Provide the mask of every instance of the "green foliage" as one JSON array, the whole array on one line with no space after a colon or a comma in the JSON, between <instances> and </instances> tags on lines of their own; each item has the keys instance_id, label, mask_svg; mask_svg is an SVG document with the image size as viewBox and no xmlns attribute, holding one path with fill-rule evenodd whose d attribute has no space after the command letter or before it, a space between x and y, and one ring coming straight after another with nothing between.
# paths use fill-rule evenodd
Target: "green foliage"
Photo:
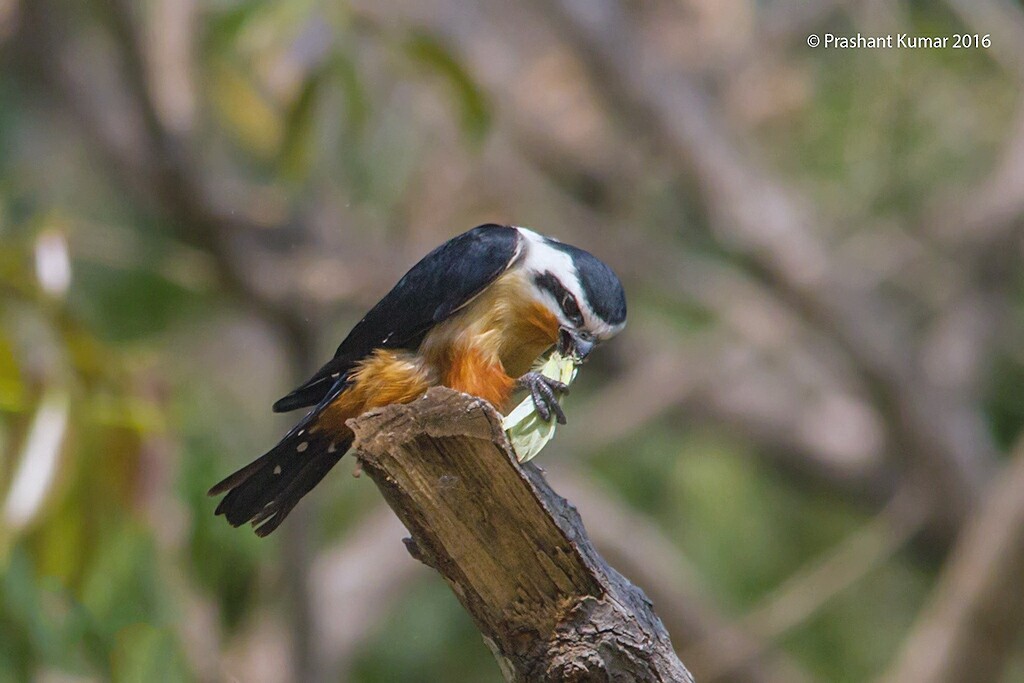
<instances>
[{"instance_id":1,"label":"green foliage","mask_svg":"<svg viewBox=\"0 0 1024 683\"><path fill-rule=\"evenodd\" d=\"M286 543L226 525L205 490L224 475L262 452L279 426L265 408L282 386L250 400L224 367L286 366L276 329L214 285L216 260L183 237L192 228L165 205L189 201L172 176L120 170L58 91L14 69L0 69L0 506L6 499L42 396L57 386L73 398L55 475L31 521L15 529L0 516L0 683L43 679L53 673L116 681L190 680L197 666L182 638L189 603L207 608L224 652L246 651L255 628L269 622L287 636ZM193 179L212 205L259 227L228 235L241 244L241 268L262 295L308 307L329 348L382 285L358 253L326 266L291 250L292 223L301 224L326 251L372 246L404 263L433 237L479 215L513 221L573 214L534 200L531 177L527 196L497 201L505 177L469 182L495 164L485 143L504 118L497 109L501 93L487 92L470 58L439 32L376 19L364 8L319 0L211 0L199 3L189 77L195 80L195 120L183 129L184 153L200 170ZM966 187L993 165L1019 91L994 64L996 51L818 51L808 56L801 45L788 65L803 88L794 104L753 124L772 167L801 184L838 220L840 234L822 235L823 242L843 243L862 225L882 234L892 222L921 249L932 248L916 223L906 223L940 187ZM720 430L678 426L667 418L594 455L587 465L615 496L655 524L696 567L703 586L729 616L740 616L800 567L825 553L867 522L868 513L783 477L760 459L756 439ZM935 577L907 551L845 590L781 641L786 652L824 681L870 680L890 661ZM561 189L584 196L590 183L603 190L576 222L596 212L669 255L683 253L742 271L747 267L711 229L701 201L708 191L652 154L641 163L616 157L625 147L614 138ZM491 654L447 587L432 577L414 586L359 652L349 681L499 681ZM320 514L310 540L314 561L381 503L373 485L347 476L354 464L345 460L314 494ZM1001 447L1015 442L1024 428L1024 363L1016 348L1000 348L983 386L985 415ZM701 304L650 286L630 286L631 329L658 329L682 338L726 323ZM119 69L89 71L114 48L90 13L75 11L66 27L101 98L104 126L135 128L111 82ZM69 241L73 279L67 298L43 293L33 267L35 240L42 230L55 230ZM961 28L958 17L932 3L907 4L906 22L921 33L948 34ZM567 87L565 128L606 130ZM242 318L247 327L218 353L209 349L226 318ZM598 360L580 378L581 393L606 381ZM1024 291L1011 291L1009 327L1018 326ZM247 241L274 244L269 258L250 260ZM10 29L0 16L0 49L16 51ZM644 121L627 121L622 135L644 137ZM832 31L859 29L838 11ZM141 138L126 145L127 153L149 149ZM724 92L737 87L719 74L715 84Z\"/></svg>"},{"instance_id":2,"label":"green foliage","mask_svg":"<svg viewBox=\"0 0 1024 683\"><path fill-rule=\"evenodd\" d=\"M1024 384L1024 363L1014 358L1001 357L996 359L990 375L990 388L988 396L988 419L995 437L1002 446L1008 447L1014 443L1024 430L1024 393L1021 389Z\"/></svg>"},{"instance_id":3,"label":"green foliage","mask_svg":"<svg viewBox=\"0 0 1024 683\"><path fill-rule=\"evenodd\" d=\"M927 577L914 568L914 558L905 555L901 560L867 576L854 587L836 597L822 611L789 634L784 644L806 662L810 671L824 680L851 683L873 679L877 672L883 670L897 653L903 639L924 599ZM861 634L856 638L849 638L851 632Z\"/></svg>"},{"instance_id":4,"label":"green foliage","mask_svg":"<svg viewBox=\"0 0 1024 683\"><path fill-rule=\"evenodd\" d=\"M183 499L191 511L191 526L188 542L189 564L193 575L200 586L214 596L221 607L221 617L225 627L233 631L255 607L254 599L259 562L265 560L268 551L274 551L272 540L262 542L246 530L237 530L224 523L223 519L212 515L211 499L205 494L210 486L221 478L228 467L218 452L224 449L211 442L209 437L197 436L190 439L184 455L178 488Z\"/></svg>"},{"instance_id":5,"label":"green foliage","mask_svg":"<svg viewBox=\"0 0 1024 683\"><path fill-rule=\"evenodd\" d=\"M218 11L211 12L208 20L205 24L204 36L207 50L214 52L230 49L239 39L242 32L261 13L273 4L270 0L244 0L232 4Z\"/></svg>"},{"instance_id":6,"label":"green foliage","mask_svg":"<svg viewBox=\"0 0 1024 683\"><path fill-rule=\"evenodd\" d=\"M479 142L489 130L491 123L490 107L484 94L459 59L452 54L442 42L425 33L417 33L407 41L406 50L410 58L416 63L443 78L453 90L461 115L462 126L471 140Z\"/></svg>"},{"instance_id":7,"label":"green foliage","mask_svg":"<svg viewBox=\"0 0 1024 683\"><path fill-rule=\"evenodd\" d=\"M118 634L113 652L112 680L118 683L167 683L190 680L188 668L171 634L146 623L137 623L122 630Z\"/></svg>"},{"instance_id":8,"label":"green foliage","mask_svg":"<svg viewBox=\"0 0 1024 683\"><path fill-rule=\"evenodd\" d=\"M1004 131L1014 107L1016 94L1006 87L1001 73L983 64L992 55L986 50L868 50L815 50L803 66L814 71L815 99L793 115L769 120L764 124L771 153L792 173L802 178L831 209L841 213L851 226L878 216L899 216L919 209L935 188L968 186L983 173L1001 143L996 131ZM899 31L915 35L949 35L965 31L958 19L930 4L927 11L917 11ZM827 29L841 35L870 34L862 24L840 18Z\"/></svg>"},{"instance_id":9,"label":"green foliage","mask_svg":"<svg viewBox=\"0 0 1024 683\"><path fill-rule=\"evenodd\" d=\"M310 74L303 84L298 96L288 112L285 124L285 135L281 151L281 166L283 176L291 178L302 177L310 167L310 155L316 120L316 106L321 97L321 91L326 87L330 71L322 68Z\"/></svg>"},{"instance_id":10,"label":"green foliage","mask_svg":"<svg viewBox=\"0 0 1024 683\"><path fill-rule=\"evenodd\" d=\"M107 341L126 341L147 338L166 330L182 314L187 312L190 294L154 271L139 269L118 271L83 263L76 271L76 287L71 298L71 305L91 329L101 331Z\"/></svg>"},{"instance_id":11,"label":"green foliage","mask_svg":"<svg viewBox=\"0 0 1024 683\"><path fill-rule=\"evenodd\" d=\"M100 538L93 560L84 577L81 592L83 603L102 625L105 635L112 639L123 630L138 622L149 623L166 621L169 605L164 602L166 595L162 589L152 539L143 529L133 528L129 525L119 525Z\"/></svg>"},{"instance_id":12,"label":"green foliage","mask_svg":"<svg viewBox=\"0 0 1024 683\"><path fill-rule=\"evenodd\" d=\"M379 635L360 657L354 669L355 679L367 683L384 683L395 681L426 683L433 681L457 681L469 683L499 683L503 680L494 663L493 657L466 613L447 587L436 581L419 583L404 602L415 609L398 608L386 621Z\"/></svg>"},{"instance_id":13,"label":"green foliage","mask_svg":"<svg viewBox=\"0 0 1024 683\"><path fill-rule=\"evenodd\" d=\"M14 680L27 680L37 667L46 667L82 675L88 674L110 676L111 664L107 654L112 648L111 633L106 624L58 583L38 573L25 553L17 549L9 555L0 569L0 650L0 671L14 673Z\"/></svg>"},{"instance_id":14,"label":"green foliage","mask_svg":"<svg viewBox=\"0 0 1024 683\"><path fill-rule=\"evenodd\" d=\"M78 602L51 580L37 578L28 558L22 553L14 552L0 576L1 595L0 613L0 676L7 675L11 681L29 680L35 667L43 667L82 676L95 676L127 683L157 681L183 681L190 677L172 631L144 622L151 621L151 616L135 612L143 621L127 618L115 629L104 613L97 614ZM125 586L117 601L121 603L114 611L133 611L132 606L124 607L135 595L130 586ZM118 578L124 577L125 571L119 571Z\"/></svg>"},{"instance_id":15,"label":"green foliage","mask_svg":"<svg viewBox=\"0 0 1024 683\"><path fill-rule=\"evenodd\" d=\"M699 571L701 579L721 603L741 614L801 567L823 555L865 523L861 514L839 503L826 492L816 494L785 480L748 453L741 442L712 431L688 432L662 427L630 440L628 457L617 447L611 447L594 461L595 471L608 486L616 489L630 506L652 516L667 535L676 540ZM926 581L910 562L890 564L872 573L828 604L827 608L787 637L785 642L826 681L859 681L868 679L892 656L922 599ZM897 614L878 624L878 613Z\"/></svg>"}]
</instances>

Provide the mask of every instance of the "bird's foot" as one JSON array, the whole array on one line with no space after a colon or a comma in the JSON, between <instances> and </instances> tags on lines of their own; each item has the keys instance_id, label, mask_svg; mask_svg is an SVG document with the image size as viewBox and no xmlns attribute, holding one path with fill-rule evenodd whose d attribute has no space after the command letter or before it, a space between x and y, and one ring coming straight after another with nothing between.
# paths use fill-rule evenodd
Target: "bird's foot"
<instances>
[{"instance_id":1,"label":"bird's foot","mask_svg":"<svg viewBox=\"0 0 1024 683\"><path fill-rule=\"evenodd\" d=\"M569 393L569 387L564 383L546 376L538 372L532 371L525 374L517 380L517 386L529 391L533 400L536 409L541 418L547 422L554 416L558 424L566 425L566 417L558 401L556 393L563 395Z\"/></svg>"}]
</instances>

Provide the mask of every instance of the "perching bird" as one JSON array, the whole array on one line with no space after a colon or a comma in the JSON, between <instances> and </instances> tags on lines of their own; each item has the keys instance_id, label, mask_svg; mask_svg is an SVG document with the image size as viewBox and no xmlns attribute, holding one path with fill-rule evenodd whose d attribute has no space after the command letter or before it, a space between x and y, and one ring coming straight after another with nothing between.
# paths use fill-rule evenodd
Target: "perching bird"
<instances>
[{"instance_id":1,"label":"perching bird","mask_svg":"<svg viewBox=\"0 0 1024 683\"><path fill-rule=\"evenodd\" d=\"M595 345L616 335L626 323L626 300L620 281L608 266L586 251L523 228L486 224L458 235L425 256L370 310L341 343L334 357L306 382L273 405L275 413L315 406L273 449L211 488L209 495L227 494L216 508L234 527L251 521L260 537L271 533L347 451L354 437L345 421L377 406L413 401L432 386L442 385L483 398L502 411L516 388L528 389L543 420L566 421L555 394L565 392L566 386L530 370L537 359L553 347L582 361Z\"/></svg>"}]
</instances>

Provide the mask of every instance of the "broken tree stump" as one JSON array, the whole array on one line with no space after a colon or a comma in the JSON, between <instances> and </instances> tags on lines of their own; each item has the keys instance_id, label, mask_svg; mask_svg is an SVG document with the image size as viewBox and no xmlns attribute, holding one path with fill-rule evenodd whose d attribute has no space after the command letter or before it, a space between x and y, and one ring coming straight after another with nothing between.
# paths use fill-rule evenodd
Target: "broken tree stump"
<instances>
[{"instance_id":1,"label":"broken tree stump","mask_svg":"<svg viewBox=\"0 0 1024 683\"><path fill-rule=\"evenodd\" d=\"M517 463L501 427L501 418L486 401L444 388L435 388L413 403L375 409L349 422L356 435L354 449L363 467L412 536L406 541L412 555L442 574L485 638L508 681L629 681L692 682L692 676L676 656L667 633L644 593L608 565L592 547L577 511L550 488L536 467Z\"/></svg>"}]
</instances>

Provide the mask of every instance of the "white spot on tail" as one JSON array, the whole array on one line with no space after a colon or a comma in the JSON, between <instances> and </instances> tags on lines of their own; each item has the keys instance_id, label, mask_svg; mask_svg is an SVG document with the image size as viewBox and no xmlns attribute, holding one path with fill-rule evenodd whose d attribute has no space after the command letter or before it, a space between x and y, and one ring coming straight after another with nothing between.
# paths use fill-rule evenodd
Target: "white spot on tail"
<instances>
[{"instance_id":1,"label":"white spot on tail","mask_svg":"<svg viewBox=\"0 0 1024 683\"><path fill-rule=\"evenodd\" d=\"M309 445L309 441L304 441L299 444L298 445L296 449L299 453L306 451Z\"/></svg>"},{"instance_id":2,"label":"white spot on tail","mask_svg":"<svg viewBox=\"0 0 1024 683\"><path fill-rule=\"evenodd\" d=\"M331 442L327 450L328 453L332 453L336 452L337 448L337 444L335 442Z\"/></svg>"},{"instance_id":3,"label":"white spot on tail","mask_svg":"<svg viewBox=\"0 0 1024 683\"><path fill-rule=\"evenodd\" d=\"M282 469L280 465L276 465L273 471L274 476L275 475L280 475L282 471Z\"/></svg>"}]
</instances>

